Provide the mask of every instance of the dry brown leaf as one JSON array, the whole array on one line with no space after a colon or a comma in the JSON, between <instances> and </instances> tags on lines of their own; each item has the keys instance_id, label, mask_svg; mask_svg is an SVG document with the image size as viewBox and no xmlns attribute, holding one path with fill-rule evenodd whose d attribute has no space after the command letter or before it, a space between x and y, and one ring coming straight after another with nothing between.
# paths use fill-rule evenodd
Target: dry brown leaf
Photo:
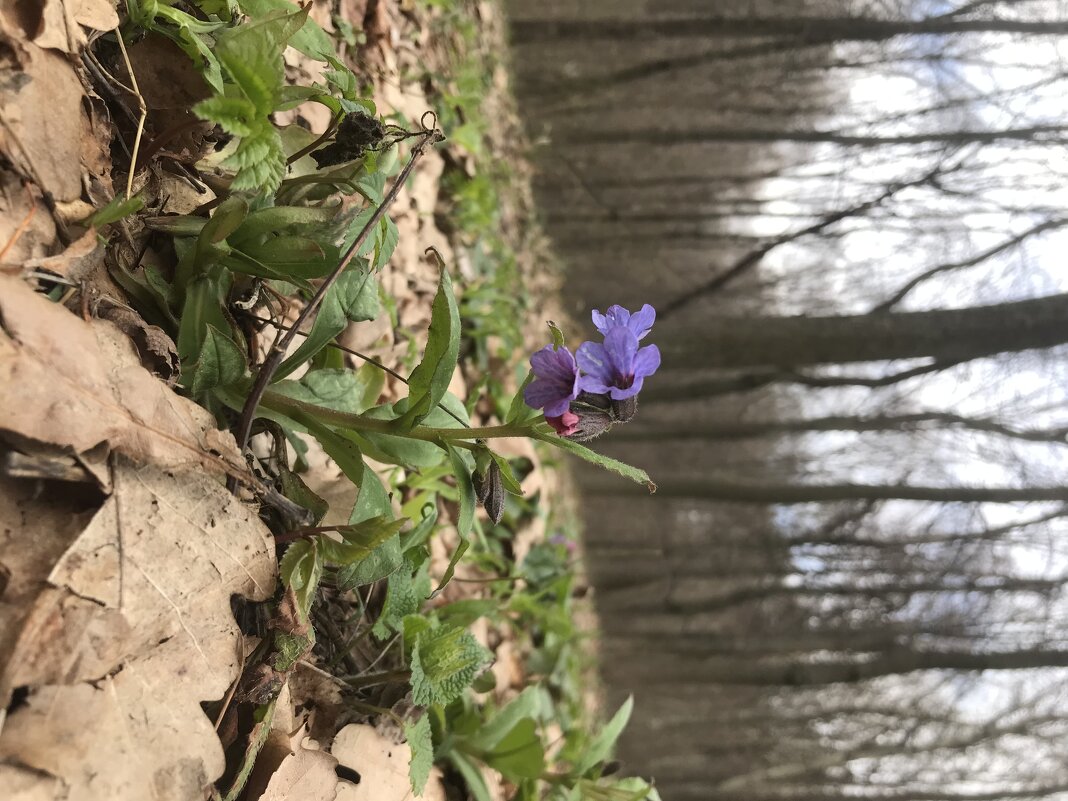
<instances>
[{"instance_id":1,"label":"dry brown leaf","mask_svg":"<svg viewBox=\"0 0 1068 801\"><path fill-rule=\"evenodd\" d=\"M69 61L61 53L27 44L27 62L17 79L3 80L6 76L0 74L0 150L23 176L30 178L57 201L71 201L79 198L82 191L80 159L83 138L92 134L82 105L83 91L81 83Z\"/></svg>"},{"instance_id":2,"label":"dry brown leaf","mask_svg":"<svg viewBox=\"0 0 1068 801\"><path fill-rule=\"evenodd\" d=\"M0 250L6 249L2 258L4 272L20 272L22 263L28 259L44 257L55 252L56 230L55 223L38 191L26 185L10 170L0 170Z\"/></svg>"},{"instance_id":3,"label":"dry brown leaf","mask_svg":"<svg viewBox=\"0 0 1068 801\"><path fill-rule=\"evenodd\" d=\"M163 466L199 465L212 471L243 470L232 435L216 430L213 417L204 409L174 393L142 367L137 354L129 340L111 324L99 321L87 323L13 278L0 275L0 426L30 438L86 452L102 441L129 457Z\"/></svg>"},{"instance_id":4,"label":"dry brown leaf","mask_svg":"<svg viewBox=\"0 0 1068 801\"><path fill-rule=\"evenodd\" d=\"M233 593L264 601L273 591L276 571L271 536L254 512L235 499L216 478L201 471L175 472L118 461L113 472L113 493L53 567L44 590L37 596L0 673L0 688L28 687L25 702L10 713L0 734L0 762L23 766L62 780L70 798L91 800L202 799L205 787L223 773L224 761L221 743L199 703L223 697L238 674L237 629L229 604Z\"/></svg>"},{"instance_id":5,"label":"dry brown leaf","mask_svg":"<svg viewBox=\"0 0 1068 801\"><path fill-rule=\"evenodd\" d=\"M119 22L115 3L110 0L45 0L42 12L42 23L40 33L32 38L37 47L58 49L70 53L76 53L87 40L80 26L84 26L98 30L111 30L118 26Z\"/></svg>"},{"instance_id":6,"label":"dry brown leaf","mask_svg":"<svg viewBox=\"0 0 1068 801\"><path fill-rule=\"evenodd\" d=\"M331 747L331 752L340 764L357 772L361 778L360 783L355 785L346 781L338 781L336 801L408 801L418 798L428 801L446 801L440 770L433 768L423 794L417 797L412 791L409 780L408 765L410 758L410 748L406 743L396 744L382 735L372 726L364 724L350 724L338 732Z\"/></svg>"},{"instance_id":7,"label":"dry brown leaf","mask_svg":"<svg viewBox=\"0 0 1068 801\"><path fill-rule=\"evenodd\" d=\"M338 779L335 771L338 761L327 752L300 747L297 751L286 756L271 778L263 794L259 797L260 801L335 801Z\"/></svg>"}]
</instances>

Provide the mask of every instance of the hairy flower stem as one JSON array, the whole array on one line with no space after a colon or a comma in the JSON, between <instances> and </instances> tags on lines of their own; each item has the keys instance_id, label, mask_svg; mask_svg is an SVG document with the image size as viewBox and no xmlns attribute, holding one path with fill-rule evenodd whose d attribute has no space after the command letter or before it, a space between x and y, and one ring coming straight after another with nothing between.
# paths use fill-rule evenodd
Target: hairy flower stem
<instances>
[{"instance_id":1,"label":"hairy flower stem","mask_svg":"<svg viewBox=\"0 0 1068 801\"><path fill-rule=\"evenodd\" d=\"M361 415L321 407L291 398L267 389L263 394L261 402L267 408L285 414L295 413L310 416L324 423L356 431L366 431L434 442L447 441L462 445L462 440L533 436L534 432L531 426L515 424L465 428L443 428L416 426L408 431L397 429L396 421L376 419Z\"/></svg>"}]
</instances>

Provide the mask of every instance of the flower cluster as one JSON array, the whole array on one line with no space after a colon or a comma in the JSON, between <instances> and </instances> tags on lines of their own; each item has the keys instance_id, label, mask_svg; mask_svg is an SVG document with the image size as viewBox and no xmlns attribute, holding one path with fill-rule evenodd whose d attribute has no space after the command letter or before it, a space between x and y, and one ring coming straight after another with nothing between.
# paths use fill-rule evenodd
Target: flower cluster
<instances>
[{"instance_id":1,"label":"flower cluster","mask_svg":"<svg viewBox=\"0 0 1068 801\"><path fill-rule=\"evenodd\" d=\"M660 352L655 345L639 346L639 342L649 334L657 316L653 307L647 304L634 314L615 304L603 314L596 310L592 314L593 324L603 336L603 343L586 341L577 348L574 355L565 347L546 346L532 355L530 361L535 380L524 389L524 399L530 407L543 410L547 421L560 435L581 439L589 439L604 431L615 421L624 421L633 415L637 397L645 379L656 371L660 364Z\"/></svg>"}]
</instances>

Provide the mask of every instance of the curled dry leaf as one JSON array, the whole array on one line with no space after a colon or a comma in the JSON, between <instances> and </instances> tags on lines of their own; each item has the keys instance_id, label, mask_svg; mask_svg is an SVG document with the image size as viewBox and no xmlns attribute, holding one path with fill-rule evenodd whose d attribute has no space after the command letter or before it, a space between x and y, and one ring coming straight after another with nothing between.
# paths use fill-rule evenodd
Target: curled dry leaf
<instances>
[{"instance_id":1,"label":"curled dry leaf","mask_svg":"<svg viewBox=\"0 0 1068 801\"><path fill-rule=\"evenodd\" d=\"M201 471L176 472L114 460L112 494L50 567L46 580L27 585L25 576L9 611L21 622L0 645L0 698L6 702L13 688L21 688L21 703L12 706L0 735L0 762L37 771L41 782L61 781L63 797L93 800L198 799L224 769L223 748L200 702L222 698L239 673L238 630L229 605L233 593L264 601L273 592L276 572L271 536L255 514L226 491L219 479ZM21 547L4 549L4 558L25 548L37 555L30 571L39 574L73 526L65 525L42 546L30 542L35 514L46 514L55 498L37 502L24 492L13 517L5 518L3 531Z\"/></svg>"},{"instance_id":2,"label":"curled dry leaf","mask_svg":"<svg viewBox=\"0 0 1068 801\"><path fill-rule=\"evenodd\" d=\"M15 278L0 276L0 427L30 438L84 452L105 441L114 450L137 460L166 467L197 466L215 472L245 472L232 435L217 430L210 414L192 402L178 396L143 368L128 338L108 322L87 323L32 290Z\"/></svg>"}]
</instances>

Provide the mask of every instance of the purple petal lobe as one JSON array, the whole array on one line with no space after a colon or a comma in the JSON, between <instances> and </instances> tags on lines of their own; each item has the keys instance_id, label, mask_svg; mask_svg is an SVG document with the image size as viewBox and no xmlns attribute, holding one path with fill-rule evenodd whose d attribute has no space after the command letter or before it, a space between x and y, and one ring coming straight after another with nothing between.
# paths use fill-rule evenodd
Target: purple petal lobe
<instances>
[{"instance_id":1,"label":"purple petal lobe","mask_svg":"<svg viewBox=\"0 0 1068 801\"><path fill-rule=\"evenodd\" d=\"M552 382L545 379L537 379L524 388L524 400L531 408L540 408L559 399L560 395L559 387Z\"/></svg>"},{"instance_id":2,"label":"purple petal lobe","mask_svg":"<svg viewBox=\"0 0 1068 801\"><path fill-rule=\"evenodd\" d=\"M580 368L590 376L596 377L604 383L612 383L613 376L609 357L604 345L588 341L581 344L576 352L576 360Z\"/></svg>"},{"instance_id":3,"label":"purple petal lobe","mask_svg":"<svg viewBox=\"0 0 1068 801\"><path fill-rule=\"evenodd\" d=\"M630 316L627 326L640 339L644 338L650 331L656 319L656 313L654 308L650 304L645 304L639 311Z\"/></svg>"},{"instance_id":4,"label":"purple petal lobe","mask_svg":"<svg viewBox=\"0 0 1068 801\"><path fill-rule=\"evenodd\" d=\"M586 375L579 378L579 386L580 390L594 394L604 394L608 393L611 387L596 377L591 375Z\"/></svg>"},{"instance_id":5,"label":"purple petal lobe","mask_svg":"<svg viewBox=\"0 0 1068 801\"><path fill-rule=\"evenodd\" d=\"M607 329L611 324L604 314L595 309L592 312L592 320L594 325L599 332L603 334L607 333Z\"/></svg>"},{"instance_id":6,"label":"purple petal lobe","mask_svg":"<svg viewBox=\"0 0 1068 801\"><path fill-rule=\"evenodd\" d=\"M638 347L638 340L636 335L626 327L617 326L612 328L605 337L604 349L607 354L613 377L613 383L619 386L629 386L634 373L633 364Z\"/></svg>"},{"instance_id":7,"label":"purple petal lobe","mask_svg":"<svg viewBox=\"0 0 1068 801\"><path fill-rule=\"evenodd\" d=\"M656 345L649 345L638 350L634 358L633 365L635 380L652 375L659 368L661 361L660 351Z\"/></svg>"},{"instance_id":8,"label":"purple petal lobe","mask_svg":"<svg viewBox=\"0 0 1068 801\"><path fill-rule=\"evenodd\" d=\"M560 417L570 410L570 398L561 398L548 403L544 407L544 414L548 417Z\"/></svg>"}]
</instances>

